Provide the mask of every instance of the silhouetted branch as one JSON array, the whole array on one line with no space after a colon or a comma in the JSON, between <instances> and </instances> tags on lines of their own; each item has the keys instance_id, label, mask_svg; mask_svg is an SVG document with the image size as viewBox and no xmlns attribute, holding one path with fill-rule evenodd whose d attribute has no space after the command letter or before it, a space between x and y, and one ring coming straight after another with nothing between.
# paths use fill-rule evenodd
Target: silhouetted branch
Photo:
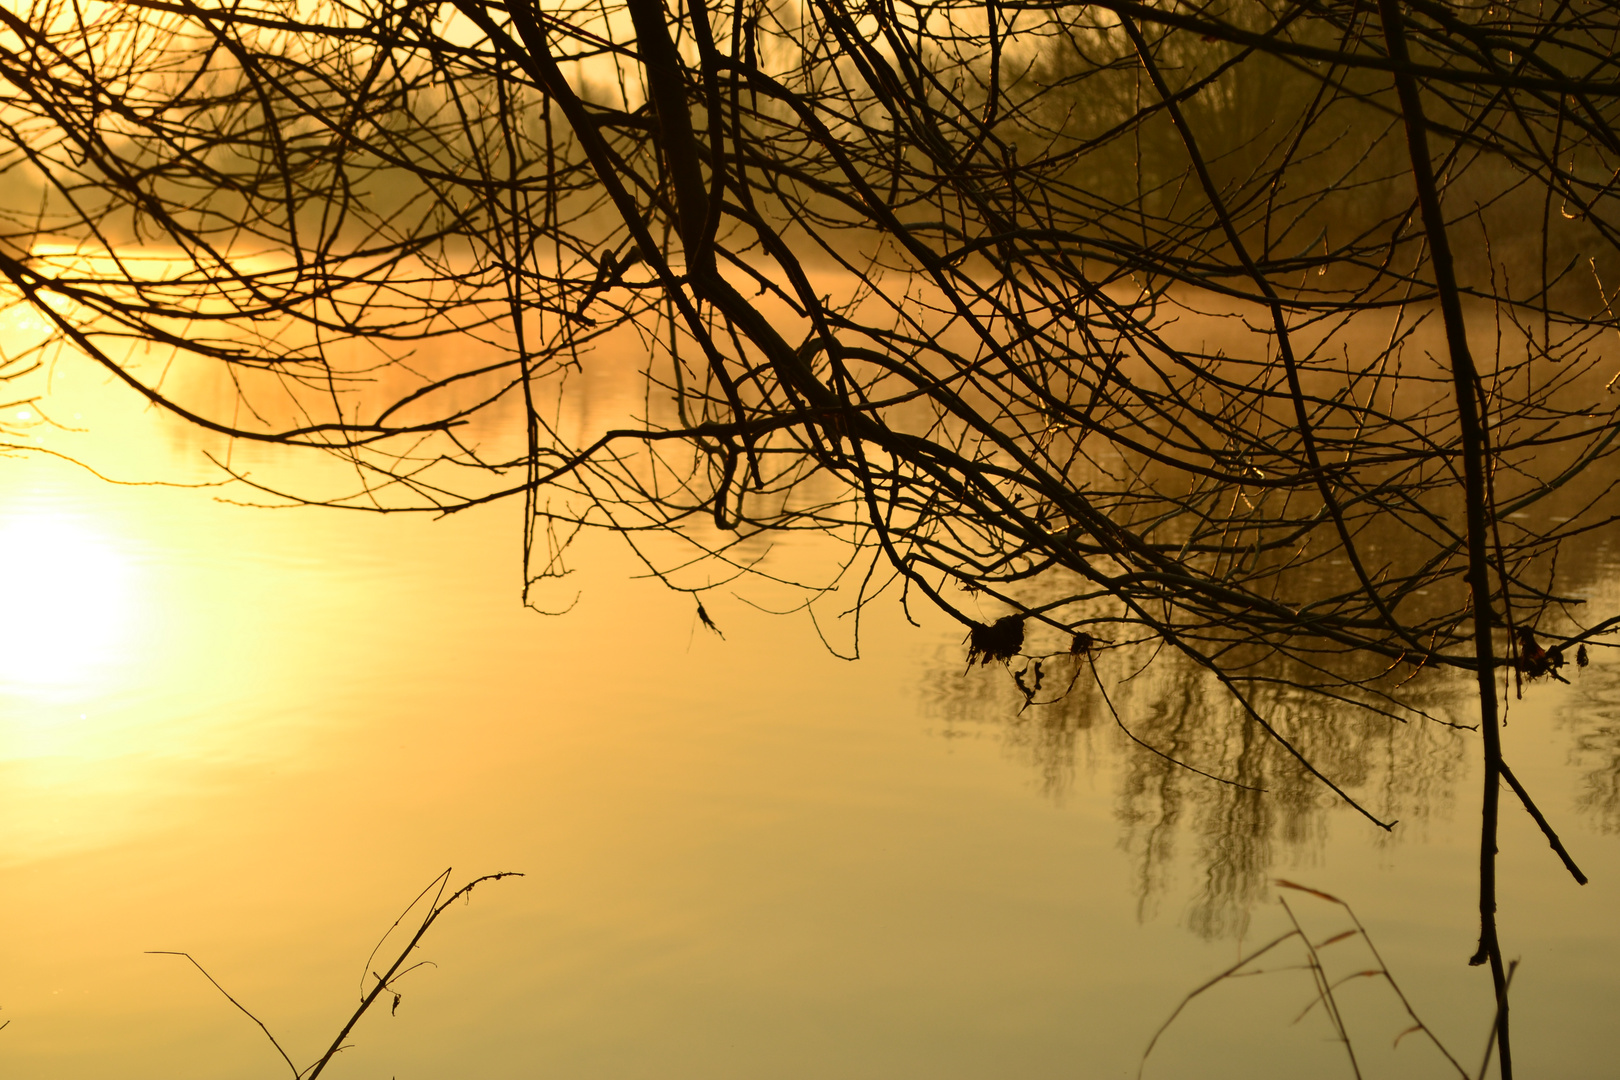
<instances>
[{"instance_id":1,"label":"silhouetted branch","mask_svg":"<svg viewBox=\"0 0 1620 1080\"><path fill-rule=\"evenodd\" d=\"M1338 1040L1344 1048L1353 1074L1359 1077L1362 1072L1334 990L1351 979L1370 977L1380 979L1396 996L1413 1025L1396 1036L1395 1043L1413 1033L1422 1033L1464 1080L1470 1076L1418 1015L1383 960L1367 931L1346 902L1326 892L1279 878L1272 883L1279 888L1303 893L1340 907L1354 927L1313 943L1287 899L1280 901L1293 928L1243 955L1238 961L1186 995L1151 1038L1139 1064L1138 1078L1144 1073L1148 1057L1164 1033L1195 999L1236 976L1262 973L1254 964L1291 940L1298 940L1304 955L1304 968L1312 975L1314 996L1300 1015L1300 1019L1320 1004ZM1336 978L1329 975L1323 959L1323 950L1352 939L1360 939L1377 965ZM1493 1026L1492 1043L1496 1040Z\"/></svg>"},{"instance_id":2,"label":"silhouetted branch","mask_svg":"<svg viewBox=\"0 0 1620 1080\"><path fill-rule=\"evenodd\" d=\"M396 1009L399 999L392 986L397 979L420 964L406 966L406 962L439 916L454 903L467 895L480 884L522 874L515 872L502 872L483 876L470 881L446 898L443 894L451 871L447 869L430 884L392 925L389 932L397 928L411 909L430 893L434 894L433 902L405 946L383 974L373 976L377 984L368 991L363 991L359 1005L341 1027L337 1035L323 1054L307 1068L299 1069L266 1025L227 991L189 953L164 950L149 950L151 955L174 955L184 957L233 1005L261 1029L289 1068L296 1080L315 1080L337 1053L345 1048L345 1040L358 1022L385 993L394 993ZM381 945L380 941L366 961L367 972Z\"/></svg>"},{"instance_id":3,"label":"silhouetted branch","mask_svg":"<svg viewBox=\"0 0 1620 1080\"><path fill-rule=\"evenodd\" d=\"M1494 676L1506 664L1525 682L1559 672L1527 664L1519 635L1575 643L1618 625L1611 611L1581 612L1599 561L1591 538L1617 521L1612 281L1620 264L1620 9L1449 5L1427 0L1181 7L1137 2L849 6L845 0L399 4L264 0L250 11L167 0L93 6L31 0L0 10L0 303L32 320L0 371L84 355L149 405L217 436L335 457L343 487L227 468L237 483L290 503L440 515L515 497L525 503L523 598L562 576L567 547L587 529L618 534L652 577L693 596L749 579L792 592L823 632L895 586L961 624L978 656L1014 660L1038 634L1176 652L1279 754L1233 790L1276 789L1297 771L1384 829L1394 823L1301 733L1344 717L1423 717L1430 672L1473 672L1485 769L1480 864L1481 953L1504 993L1493 876L1502 754ZM797 531L844 544L813 579L785 583L759 554L768 538ZM589 391L605 379L629 379L635 391L604 406Z\"/></svg>"},{"instance_id":4,"label":"silhouetted branch","mask_svg":"<svg viewBox=\"0 0 1620 1080\"><path fill-rule=\"evenodd\" d=\"M235 1007L258 1026L288 1066L295 1078L303 1075L265 1024L254 1014L239 1002L214 979L190 953L168 950L148 950L147 955L175 955L185 958Z\"/></svg>"},{"instance_id":5,"label":"silhouetted branch","mask_svg":"<svg viewBox=\"0 0 1620 1080\"><path fill-rule=\"evenodd\" d=\"M1525 808L1538 825L1551 846L1578 884L1585 885L1589 880L1576 864L1563 845L1557 834L1537 807L1524 787L1517 779L1504 761L1500 766L1501 774L1519 797Z\"/></svg>"}]
</instances>

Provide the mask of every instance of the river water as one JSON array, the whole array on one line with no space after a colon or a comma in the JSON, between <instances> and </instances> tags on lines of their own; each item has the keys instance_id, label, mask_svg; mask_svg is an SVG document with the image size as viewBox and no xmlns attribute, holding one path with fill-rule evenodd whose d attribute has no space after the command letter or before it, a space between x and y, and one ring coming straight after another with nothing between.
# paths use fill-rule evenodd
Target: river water
<instances>
[{"instance_id":1,"label":"river water","mask_svg":"<svg viewBox=\"0 0 1620 1080\"><path fill-rule=\"evenodd\" d=\"M708 603L724 639L700 626L692 601L644 580L610 537L575 551L568 615L544 617L519 605L519 508L498 505L442 520L229 505L239 490L112 486L57 458L0 459L0 875L0 1070L13 1077L232 1080L290 1072L259 1028L173 950L186 952L274 1033L299 1068L318 1057L368 987L367 954L415 895L448 866L453 884L508 869L526 876L484 884L431 931L396 1004L364 1019L325 1076L364 1078L1018 1078L1134 1076L1157 1029L1191 991L1290 925L1283 898L1319 942L1349 925L1332 903L1269 883L1283 877L1348 901L1416 1010L1472 1073L1490 1026L1489 977L1465 964L1476 935L1477 735L1416 724L1355 743L1360 792L1402 812L1390 837L1313 789L1242 804L1211 794L1207 781L1158 768L1106 718L1071 711L1021 715L1004 672L963 668L960 631L880 604L869 611L859 663L829 656L809 623L718 596ZM1620 669L1601 651L1573 686L1537 685L1511 706L1506 752L1593 881L1577 887L1516 808L1503 828L1502 935L1516 974L1513 1034L1525 1076L1610 1077L1620 1056L1619 830L1615 795ZM1195 999L1158 1041L1143 1076L1350 1076L1296 947L1283 946L1262 977L1229 980ZM208 479L194 442L123 402L85 370L58 369L53 391L94 434L60 444L120 478ZM1364 1076L1457 1075L1418 1035L1384 982L1352 977L1337 992ZM1150 667L1123 717L1204 723L1197 691ZM1333 979L1376 966L1354 938L1321 949ZM788 545L770 556L784 565L816 556Z\"/></svg>"}]
</instances>

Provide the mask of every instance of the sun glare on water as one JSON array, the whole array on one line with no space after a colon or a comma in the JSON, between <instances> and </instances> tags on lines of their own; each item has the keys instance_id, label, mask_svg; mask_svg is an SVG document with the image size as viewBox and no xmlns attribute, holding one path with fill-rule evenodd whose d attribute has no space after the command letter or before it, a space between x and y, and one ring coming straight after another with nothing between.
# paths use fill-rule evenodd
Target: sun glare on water
<instances>
[{"instance_id":1,"label":"sun glare on water","mask_svg":"<svg viewBox=\"0 0 1620 1080\"><path fill-rule=\"evenodd\" d=\"M0 685L14 691L57 692L89 689L125 644L130 623L133 568L130 558L106 537L68 516L46 510L25 510L12 515L0 514L0 667Z\"/></svg>"}]
</instances>

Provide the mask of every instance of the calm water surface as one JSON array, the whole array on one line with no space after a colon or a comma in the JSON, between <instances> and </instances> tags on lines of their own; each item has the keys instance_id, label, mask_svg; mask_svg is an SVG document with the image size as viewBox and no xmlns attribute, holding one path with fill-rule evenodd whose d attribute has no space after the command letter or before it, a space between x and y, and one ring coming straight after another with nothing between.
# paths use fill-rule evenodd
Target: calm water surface
<instances>
[{"instance_id":1,"label":"calm water surface","mask_svg":"<svg viewBox=\"0 0 1620 1080\"><path fill-rule=\"evenodd\" d=\"M183 960L146 950L185 950L272 1029L300 1066L316 1058L357 1001L370 949L411 898L446 866L459 881L502 869L527 875L484 886L433 931L397 1008L366 1019L327 1076L360 1078L1105 1077L1134 1075L1150 1037L1187 993L1288 924L1271 877L1300 881L1350 900L1415 1006L1471 1070L1479 1064L1489 1020L1488 977L1464 963L1474 944L1476 737L1415 728L1368 744L1395 766L1360 787L1405 817L1390 839L1316 792L1256 817L1234 813L1195 779L1155 775L1110 723L1020 717L997 671L961 672L959 631L874 608L859 664L829 657L806 622L715 599L723 641L699 627L691 602L643 581L611 542L585 544L575 561L580 602L563 618L526 613L517 600L520 519L514 506L439 521L227 506L206 490L109 487L60 460L0 459L0 874L0 1067L9 1078L234 1079L287 1074L265 1037ZM1507 752L1593 880L1575 887L1523 814L1509 813L1503 843L1503 940L1516 958L1515 1038L1526 1076L1609 1077L1620 1057L1619 836L1606 794L1620 694L1604 655L1575 687L1537 687L1511 712ZM1227 983L1189 1006L1147 1061L1147 1077L1349 1076L1322 1016L1292 952L1265 977ZM1353 978L1340 992L1365 1075L1448 1076L1444 1061L1417 1038L1386 988ZM201 476L194 449L138 417L97 424L96 463L126 476ZM1346 926L1332 906L1296 893L1289 902L1320 939ZM1354 942L1324 952L1336 975L1369 966ZM1155 667L1135 702L1154 700Z\"/></svg>"}]
</instances>

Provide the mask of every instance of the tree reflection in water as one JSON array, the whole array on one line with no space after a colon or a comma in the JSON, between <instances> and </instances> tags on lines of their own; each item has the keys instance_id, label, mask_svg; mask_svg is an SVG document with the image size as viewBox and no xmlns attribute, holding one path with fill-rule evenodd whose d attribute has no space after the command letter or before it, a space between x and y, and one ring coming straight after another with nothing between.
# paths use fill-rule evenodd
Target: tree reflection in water
<instances>
[{"instance_id":1,"label":"tree reflection in water","mask_svg":"<svg viewBox=\"0 0 1620 1080\"><path fill-rule=\"evenodd\" d=\"M1186 915L1187 926L1205 939L1241 935L1285 852L1307 860L1322 849L1336 800L1256 723L1208 671L1151 642L1121 643L1071 655L1069 641L1036 632L1008 666L961 666L960 654L943 655L923 683L923 697L949 737L992 737L1036 774L1041 794L1061 804L1081 770L1103 769L1117 759L1116 810L1121 846L1132 855L1139 917L1148 918L1166 893L1184 831L1197 880ZM1364 655L1306 659L1234 640L1225 653L1227 669L1260 712L1312 762L1372 812L1407 829L1450 812L1478 737L1473 680L1458 673L1371 662ZM1607 833L1620 832L1620 676L1599 661L1579 671L1571 658L1557 675L1533 683L1504 668L1502 686L1510 728L1526 697L1544 696L1554 723L1570 735L1575 805ZM1615 592L1616 568L1609 544L1566 546L1555 572L1560 594L1597 600ZM1556 521L1609 499L1613 481L1596 476L1584 493L1563 493L1545 515ZM1050 597L1033 586L1017 601L1036 609ZM1363 538L1370 551L1394 542L1374 528ZM1327 590L1337 566L1329 562L1313 571ZM1026 697L1039 660L1042 690Z\"/></svg>"},{"instance_id":2,"label":"tree reflection in water","mask_svg":"<svg viewBox=\"0 0 1620 1080\"><path fill-rule=\"evenodd\" d=\"M1054 657L1046 677L1077 675L1073 690L1055 701L1027 706L1012 680L992 670L935 670L923 689L947 736L996 735L1008 752L1037 772L1041 793L1061 803L1078 773L1118 757L1115 816L1121 828L1120 843L1133 856L1139 916L1148 918L1166 892L1182 829L1190 834L1198 882L1186 918L1189 928L1206 939L1240 934L1247 928L1250 909L1265 895L1281 848L1301 852L1321 847L1335 800L1223 693L1210 675L1174 654L1133 649L1095 659ZM1284 681L1257 683L1254 700L1305 754L1382 817L1399 819L1405 828L1451 807L1471 736L1457 728L1449 706L1454 697L1466 706L1469 686L1451 675L1433 675L1421 700L1428 715L1404 721L1360 709L1330 710ZM1266 679L1286 680L1287 661L1275 659L1262 670ZM1155 754L1131 742L1110 715L1108 700L1131 735L1163 753ZM1110 693L1105 701L1089 671L1093 662ZM1209 772L1227 783L1208 779L1177 762Z\"/></svg>"},{"instance_id":3,"label":"tree reflection in water","mask_svg":"<svg viewBox=\"0 0 1620 1080\"><path fill-rule=\"evenodd\" d=\"M1574 705L1560 712L1559 723L1573 731L1574 763L1581 773L1575 804L1607 834L1620 834L1620 682L1610 670L1588 669L1586 676L1577 683Z\"/></svg>"}]
</instances>

